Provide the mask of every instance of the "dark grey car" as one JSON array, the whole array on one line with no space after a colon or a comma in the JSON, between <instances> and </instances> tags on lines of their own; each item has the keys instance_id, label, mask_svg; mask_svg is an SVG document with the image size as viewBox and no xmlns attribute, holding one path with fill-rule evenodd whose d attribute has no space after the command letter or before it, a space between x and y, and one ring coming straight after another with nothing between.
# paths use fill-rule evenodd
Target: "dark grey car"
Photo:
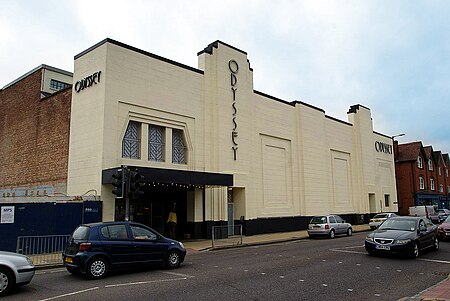
<instances>
[{"instance_id":1,"label":"dark grey car","mask_svg":"<svg viewBox=\"0 0 450 301\"><path fill-rule=\"evenodd\" d=\"M383 253L386 254L403 254L413 258L418 257L423 250L429 249L438 250L439 248L439 244L437 228L431 221L424 217L399 216L388 219L376 230L368 235L365 240L365 248L369 254Z\"/></svg>"}]
</instances>

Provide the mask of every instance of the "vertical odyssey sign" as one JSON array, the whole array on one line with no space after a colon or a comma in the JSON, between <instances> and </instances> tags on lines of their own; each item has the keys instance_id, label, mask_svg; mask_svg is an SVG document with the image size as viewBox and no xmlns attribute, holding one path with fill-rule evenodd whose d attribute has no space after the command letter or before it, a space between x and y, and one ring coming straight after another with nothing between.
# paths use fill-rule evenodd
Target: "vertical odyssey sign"
<instances>
[{"instance_id":1,"label":"vertical odyssey sign","mask_svg":"<svg viewBox=\"0 0 450 301\"><path fill-rule=\"evenodd\" d=\"M233 110L232 117L233 127L231 135L232 143L232 148L235 162L237 159L237 154L238 144L236 140L238 136L238 130L237 132L238 125L236 121L237 110L236 105L236 98L237 84L238 80L237 75L239 68L238 63L234 60L230 60L228 64L229 69L231 73L231 78L230 76L231 81L232 99L232 106Z\"/></svg>"}]
</instances>

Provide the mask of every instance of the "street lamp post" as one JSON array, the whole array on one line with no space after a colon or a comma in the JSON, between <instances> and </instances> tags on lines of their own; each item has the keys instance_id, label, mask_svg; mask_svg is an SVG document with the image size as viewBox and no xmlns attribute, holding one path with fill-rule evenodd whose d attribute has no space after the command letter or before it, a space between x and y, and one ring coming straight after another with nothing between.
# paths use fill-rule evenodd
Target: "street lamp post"
<instances>
[{"instance_id":1,"label":"street lamp post","mask_svg":"<svg viewBox=\"0 0 450 301\"><path fill-rule=\"evenodd\" d=\"M402 133L400 134L399 134L391 136L391 139L394 140L394 138L404 136L405 134L406 133Z\"/></svg>"}]
</instances>

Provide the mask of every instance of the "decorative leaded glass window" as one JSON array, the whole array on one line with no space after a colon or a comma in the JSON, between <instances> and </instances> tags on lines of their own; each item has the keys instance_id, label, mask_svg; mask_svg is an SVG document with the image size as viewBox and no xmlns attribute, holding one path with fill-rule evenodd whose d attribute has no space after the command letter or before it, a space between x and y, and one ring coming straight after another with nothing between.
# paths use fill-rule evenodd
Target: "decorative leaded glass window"
<instances>
[{"instance_id":1,"label":"decorative leaded glass window","mask_svg":"<svg viewBox=\"0 0 450 301\"><path fill-rule=\"evenodd\" d=\"M173 163L186 164L186 150L185 143L182 130L174 129L173 128L172 135L172 161Z\"/></svg>"},{"instance_id":2,"label":"decorative leaded glass window","mask_svg":"<svg viewBox=\"0 0 450 301\"><path fill-rule=\"evenodd\" d=\"M165 161L165 128L160 126L150 125L149 124L148 143L148 159L152 161L156 161L163 162Z\"/></svg>"},{"instance_id":3,"label":"decorative leaded glass window","mask_svg":"<svg viewBox=\"0 0 450 301\"><path fill-rule=\"evenodd\" d=\"M125 158L140 159L140 146L141 142L140 135L140 128L141 124L137 122L130 121L127 127L122 143L122 157Z\"/></svg>"}]
</instances>

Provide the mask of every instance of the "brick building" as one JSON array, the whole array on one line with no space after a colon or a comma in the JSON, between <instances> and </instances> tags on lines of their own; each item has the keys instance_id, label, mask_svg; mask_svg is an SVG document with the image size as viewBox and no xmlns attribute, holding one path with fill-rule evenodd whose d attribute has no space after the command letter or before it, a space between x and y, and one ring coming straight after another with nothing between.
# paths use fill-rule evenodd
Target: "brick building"
<instances>
[{"instance_id":1,"label":"brick building","mask_svg":"<svg viewBox=\"0 0 450 301\"><path fill-rule=\"evenodd\" d=\"M72 92L71 88L72 78L72 73L45 65L41 65L7 85L0 90L0 167L0 202L7 202L14 198L14 202L29 201L31 197L37 197L41 200L45 200L48 196L60 194L65 195L67 188L67 177L71 103Z\"/></svg>"},{"instance_id":2,"label":"brick building","mask_svg":"<svg viewBox=\"0 0 450 301\"><path fill-rule=\"evenodd\" d=\"M434 151L432 146L423 146L422 142L415 142L403 144L399 144L395 140L394 149L398 203L399 213L402 215L408 215L409 206L424 205L433 205L439 208L449 208L450 204L450 197L449 158L448 154L444 154L440 151Z\"/></svg>"}]
</instances>

